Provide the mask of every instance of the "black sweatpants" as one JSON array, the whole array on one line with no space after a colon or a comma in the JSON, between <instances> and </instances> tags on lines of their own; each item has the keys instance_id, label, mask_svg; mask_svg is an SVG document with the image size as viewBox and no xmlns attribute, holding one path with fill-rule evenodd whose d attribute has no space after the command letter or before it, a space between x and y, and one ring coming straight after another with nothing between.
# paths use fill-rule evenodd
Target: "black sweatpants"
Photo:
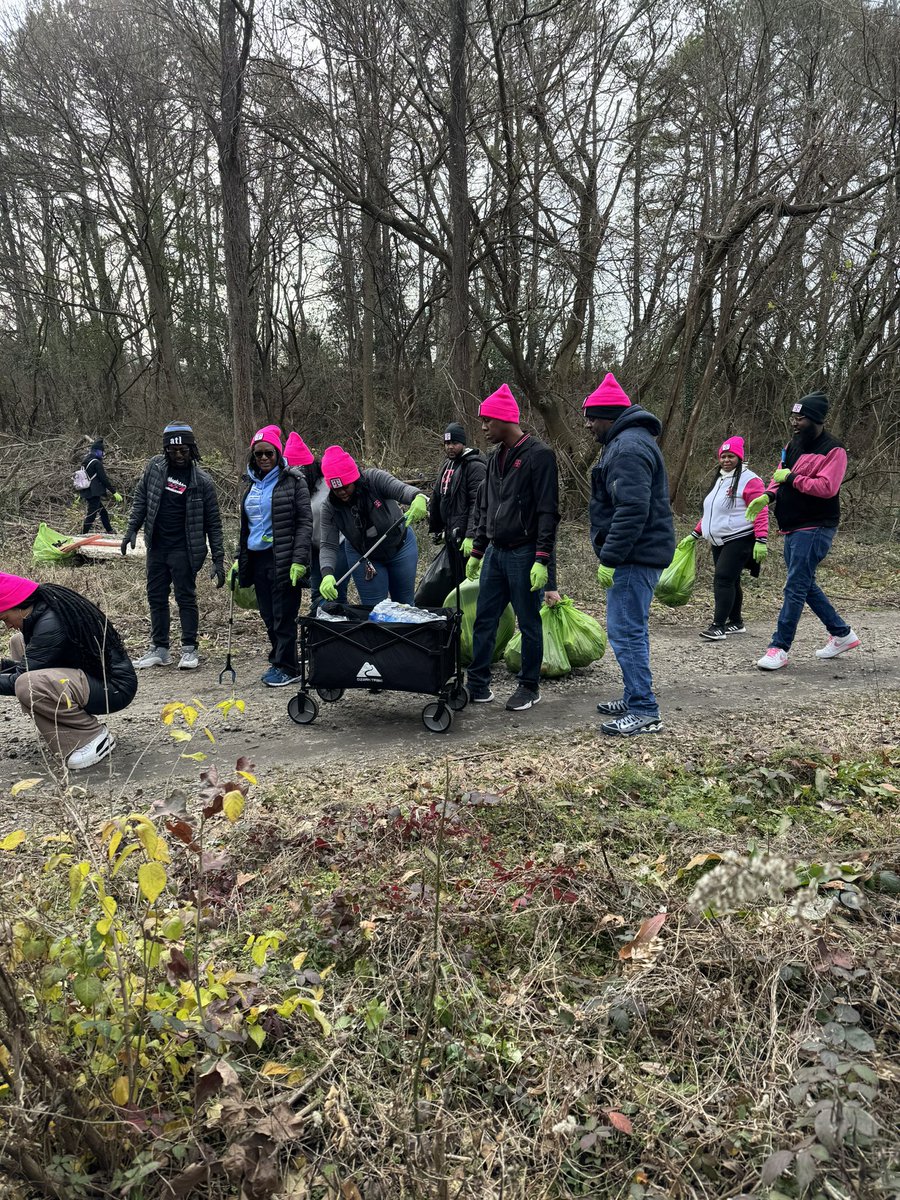
<instances>
[{"instance_id":1,"label":"black sweatpants","mask_svg":"<svg viewBox=\"0 0 900 1200\"><path fill-rule=\"evenodd\" d=\"M740 582L741 572L751 564L755 537L753 533L727 542L720 546L711 546L715 568L713 585L715 606L713 624L721 629L730 624L740 625L742 621L742 608L743 594Z\"/></svg>"},{"instance_id":2,"label":"black sweatpants","mask_svg":"<svg viewBox=\"0 0 900 1200\"><path fill-rule=\"evenodd\" d=\"M98 515L105 531L111 534L112 528L107 510L104 503L104 497L98 496L88 496L87 501L87 509L83 524L82 534L89 533Z\"/></svg>"},{"instance_id":3,"label":"black sweatpants","mask_svg":"<svg viewBox=\"0 0 900 1200\"><path fill-rule=\"evenodd\" d=\"M297 631L297 620L301 597L301 587L277 583L274 550L259 551L249 551L251 565L259 610L267 630L271 648L268 658L271 664L291 674L298 674Z\"/></svg>"},{"instance_id":4,"label":"black sweatpants","mask_svg":"<svg viewBox=\"0 0 900 1200\"><path fill-rule=\"evenodd\" d=\"M151 639L154 646L169 649L170 621L169 598L170 590L174 590L180 620L183 646L198 646L199 610L196 595L196 580L186 546L175 549L164 549L150 548L147 553L147 595L151 621Z\"/></svg>"}]
</instances>

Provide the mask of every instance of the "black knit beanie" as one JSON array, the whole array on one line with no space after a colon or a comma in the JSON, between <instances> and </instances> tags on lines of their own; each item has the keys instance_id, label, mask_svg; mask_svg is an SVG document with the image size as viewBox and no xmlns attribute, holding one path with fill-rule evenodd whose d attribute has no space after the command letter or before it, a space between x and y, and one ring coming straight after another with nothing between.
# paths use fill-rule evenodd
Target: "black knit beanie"
<instances>
[{"instance_id":1,"label":"black knit beanie","mask_svg":"<svg viewBox=\"0 0 900 1200\"><path fill-rule=\"evenodd\" d=\"M457 423L452 423L447 426L444 435L444 441L446 444L453 443L467 444L466 434L461 424Z\"/></svg>"},{"instance_id":2,"label":"black knit beanie","mask_svg":"<svg viewBox=\"0 0 900 1200\"><path fill-rule=\"evenodd\" d=\"M816 424L824 424L827 415L829 404L828 398L822 391L816 391L802 397L792 408L792 412L797 413L807 418Z\"/></svg>"}]
</instances>

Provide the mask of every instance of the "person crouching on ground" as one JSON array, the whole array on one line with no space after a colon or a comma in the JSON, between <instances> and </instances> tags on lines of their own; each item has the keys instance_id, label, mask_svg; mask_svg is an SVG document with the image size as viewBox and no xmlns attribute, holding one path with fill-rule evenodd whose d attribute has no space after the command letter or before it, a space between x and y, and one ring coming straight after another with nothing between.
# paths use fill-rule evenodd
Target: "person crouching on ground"
<instances>
[{"instance_id":1,"label":"person crouching on ground","mask_svg":"<svg viewBox=\"0 0 900 1200\"><path fill-rule=\"evenodd\" d=\"M663 427L657 417L633 403L610 372L596 390L583 401L584 418L596 441L603 447L599 462L592 468L590 512L591 539L599 561L597 580L607 591L606 617L608 638L623 676L623 698L597 704L598 712L611 718L599 727L606 734L629 736L661 731L663 727L650 671L649 609L659 577L674 555L675 536L666 469L657 442Z\"/></svg>"},{"instance_id":2,"label":"person crouching on ground","mask_svg":"<svg viewBox=\"0 0 900 1200\"><path fill-rule=\"evenodd\" d=\"M341 534L346 539L348 559L355 553L364 559L352 572L362 606L373 607L388 597L398 603L413 605L418 553L417 539L409 526L427 516L427 500L423 493L383 470L370 468L361 472L352 456L339 446L330 446L322 455L322 469L330 491L321 513L320 565L323 576L319 590L324 600L337 600L336 572ZM370 548L386 534L385 540L370 554ZM404 519L399 504L409 505Z\"/></svg>"},{"instance_id":3,"label":"person crouching on ground","mask_svg":"<svg viewBox=\"0 0 900 1200\"><path fill-rule=\"evenodd\" d=\"M498 449L489 456L485 481L480 493L477 529L465 572L470 580L481 577L473 633L473 659L467 673L467 686L473 703L492 702L491 666L499 621L508 604L513 606L521 634L521 666L518 686L505 705L508 711L526 710L540 702L539 680L543 654L543 631L540 617L541 593L548 588L555 599L554 561L558 521L558 472L555 454L541 440L521 430L519 406L506 383L482 402L479 413L484 434Z\"/></svg>"},{"instance_id":4,"label":"person crouching on ground","mask_svg":"<svg viewBox=\"0 0 900 1200\"><path fill-rule=\"evenodd\" d=\"M249 482L241 502L241 522L238 561L238 581L241 587L255 587L258 605L270 640L269 666L261 680L267 687L279 687L289 685L298 675L297 620L301 598L302 581L308 577L313 523L308 487L302 471L288 466L283 455L279 429L273 425L259 429L251 441L247 473Z\"/></svg>"},{"instance_id":5,"label":"person crouching on ground","mask_svg":"<svg viewBox=\"0 0 900 1200\"><path fill-rule=\"evenodd\" d=\"M131 703L137 691L137 677L118 633L100 609L76 592L59 585L43 584L18 576L0 573L0 619L12 632L9 658L0 659L0 695L15 696L25 714L33 719L40 734L68 770L81 770L99 763L111 753L117 743L106 725L98 722L97 715L121 711Z\"/></svg>"},{"instance_id":6,"label":"person crouching on ground","mask_svg":"<svg viewBox=\"0 0 900 1200\"><path fill-rule=\"evenodd\" d=\"M151 458L135 490L127 531L121 543L122 556L135 547L137 533L143 525L147 547L146 586L151 623L151 644L147 653L134 662L137 669L171 665L169 646L170 619L169 593L174 590L181 625L182 651L177 667L182 670L198 668L199 609L196 596L196 579L205 559L208 540L213 562L212 575L220 589L225 583L224 544L221 518L215 488L209 475L198 466L200 455L191 426L177 421L166 426L163 432L163 454Z\"/></svg>"},{"instance_id":7,"label":"person crouching on ground","mask_svg":"<svg viewBox=\"0 0 900 1200\"><path fill-rule=\"evenodd\" d=\"M816 651L816 658L829 659L860 646L860 638L834 608L816 581L816 569L829 552L840 521L840 488L848 465L844 446L823 428L829 401L822 392L813 392L793 405L790 418L793 435L783 453L781 467L776 471L764 494L752 501L746 510L746 519L752 522L774 498L776 522L784 538L784 556L787 569L783 603L771 644L756 665L762 670L777 670L785 666L805 604L809 606L830 634L827 644Z\"/></svg>"},{"instance_id":8,"label":"person crouching on ground","mask_svg":"<svg viewBox=\"0 0 900 1200\"><path fill-rule=\"evenodd\" d=\"M718 470L703 504L703 514L689 538L706 538L711 545L714 564L714 614L712 623L698 636L711 641L746 633L742 615L743 593L739 577L745 568L756 577L767 554L768 513L764 507L752 523L746 520L745 511L750 502L764 493L763 480L744 465L744 438L734 436L723 442L718 451Z\"/></svg>"}]
</instances>

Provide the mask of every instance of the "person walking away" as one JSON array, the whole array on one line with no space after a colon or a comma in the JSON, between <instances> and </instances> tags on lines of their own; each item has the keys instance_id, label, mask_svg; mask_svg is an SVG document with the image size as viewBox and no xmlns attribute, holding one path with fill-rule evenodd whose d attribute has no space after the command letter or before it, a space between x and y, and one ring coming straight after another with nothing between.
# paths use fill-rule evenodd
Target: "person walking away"
<instances>
[{"instance_id":1,"label":"person walking away","mask_svg":"<svg viewBox=\"0 0 900 1200\"><path fill-rule=\"evenodd\" d=\"M251 441L247 471L248 485L241 502L241 521L238 560L238 581L241 587L255 587L258 604L270 641L269 665L262 677L262 684L273 688L289 685L298 676L297 623L303 580L308 577L313 524L309 492L302 468L289 467L283 454L279 431L276 426L266 426L258 431Z\"/></svg>"},{"instance_id":2,"label":"person walking away","mask_svg":"<svg viewBox=\"0 0 900 1200\"><path fill-rule=\"evenodd\" d=\"M322 601L319 589L322 578L319 551L321 535L321 510L328 496L329 490L322 471L321 462L312 452L299 434L290 432L284 446L284 457L289 467L297 467L302 471L309 491L313 524L309 577L310 597L310 614L314 614ZM347 572L345 542L341 539L336 556L335 573L338 578ZM347 601L349 584L346 580L338 586L338 601L344 605Z\"/></svg>"},{"instance_id":3,"label":"person walking away","mask_svg":"<svg viewBox=\"0 0 900 1200\"><path fill-rule=\"evenodd\" d=\"M453 586L464 577L465 563L473 548L479 512L478 497L486 475L487 463L485 456L475 448L467 446L466 433L461 424L449 423L444 434L444 446L446 458L437 481L429 510L429 530L436 542L443 540L447 546L450 564L453 571Z\"/></svg>"},{"instance_id":4,"label":"person walking away","mask_svg":"<svg viewBox=\"0 0 900 1200\"><path fill-rule=\"evenodd\" d=\"M320 566L323 573L319 591L324 600L337 600L336 573L341 535L346 539L348 559L352 551L364 558L352 573L362 606L373 607L388 597L398 603L413 605L418 552L415 535L409 526L427 515L427 500L423 493L383 470L371 468L361 471L352 456L338 445L327 448L322 457L322 468L330 492L321 512ZM371 549L384 534L388 535L376 550ZM401 504L409 506L402 522Z\"/></svg>"},{"instance_id":5,"label":"person walking away","mask_svg":"<svg viewBox=\"0 0 900 1200\"><path fill-rule=\"evenodd\" d=\"M136 488L126 534L121 543L122 556L135 546L137 533L143 526L147 548L146 566L147 596L151 622L151 643L147 652L133 664L139 669L171 665L169 594L174 591L181 626L182 646L178 669L195 669L198 665L199 610L196 595L196 578L206 557L208 542L213 564L211 575L220 589L225 581L223 532L219 507L212 479L199 467L200 455L191 425L174 421L163 430L163 454L151 458Z\"/></svg>"},{"instance_id":6,"label":"person walking away","mask_svg":"<svg viewBox=\"0 0 900 1200\"><path fill-rule=\"evenodd\" d=\"M689 537L706 539L711 545L714 568L714 613L712 623L698 636L711 641L746 633L742 613L743 593L740 580L742 572L747 568L752 576L758 576L767 555L768 511L764 508L751 524L745 517L746 506L764 492L763 480L744 465L745 447L743 437L733 436L722 443L717 453L718 467L710 489L703 502L703 514Z\"/></svg>"},{"instance_id":7,"label":"person walking away","mask_svg":"<svg viewBox=\"0 0 900 1200\"><path fill-rule=\"evenodd\" d=\"M784 556L787 569L783 602L770 646L756 664L762 670L772 671L786 666L804 605L808 605L830 634L826 645L816 651L816 658L830 659L860 646L860 638L838 613L816 581L816 570L830 550L840 519L840 490L847 466L846 449L823 427L828 411L828 397L818 390L802 397L792 408L790 415L792 438L782 454L782 464L763 493L749 504L745 518L752 522L773 499L779 532L784 535Z\"/></svg>"},{"instance_id":8,"label":"person walking away","mask_svg":"<svg viewBox=\"0 0 900 1200\"><path fill-rule=\"evenodd\" d=\"M104 502L107 495L112 495L116 502L121 503L123 498L107 475L104 464L105 449L103 439L99 438L92 443L82 462L82 466L89 482L87 488L81 489L81 494L86 502L87 509L82 528L82 534L88 534L98 516L104 530L110 534L115 534Z\"/></svg>"},{"instance_id":9,"label":"person walking away","mask_svg":"<svg viewBox=\"0 0 900 1200\"><path fill-rule=\"evenodd\" d=\"M12 632L9 657L0 660L0 695L16 697L25 715L33 719L41 737L67 770L83 770L100 762L111 754L117 742L107 726L96 719L101 715L121 711L131 703L137 691L137 678L120 636L103 612L80 594L61 585L43 584L15 575L0 573L0 619Z\"/></svg>"},{"instance_id":10,"label":"person walking away","mask_svg":"<svg viewBox=\"0 0 900 1200\"><path fill-rule=\"evenodd\" d=\"M473 658L466 677L471 700L476 703L492 702L491 666L499 619L509 603L513 607L521 634L521 663L517 687L506 703L507 711L527 710L540 702L540 671L543 655L543 632L540 618L541 594L547 588L555 598L555 545L559 518L557 461L551 449L533 435L523 432L519 407L509 387L505 383L483 401L478 410L484 435L497 448L488 458L485 480L481 489L476 530L466 568L468 579L481 579L473 631Z\"/></svg>"},{"instance_id":11,"label":"person walking away","mask_svg":"<svg viewBox=\"0 0 900 1200\"><path fill-rule=\"evenodd\" d=\"M599 726L606 735L631 736L662 731L663 727L651 674L649 631L649 607L662 570L671 562L676 545L666 469L657 442L663 427L657 417L631 401L611 372L607 374L597 389L583 401L584 420L603 450L591 474L590 526L592 543L599 560L597 580L607 591L606 617L608 637L623 677L623 697L597 704L598 711L609 719Z\"/></svg>"}]
</instances>

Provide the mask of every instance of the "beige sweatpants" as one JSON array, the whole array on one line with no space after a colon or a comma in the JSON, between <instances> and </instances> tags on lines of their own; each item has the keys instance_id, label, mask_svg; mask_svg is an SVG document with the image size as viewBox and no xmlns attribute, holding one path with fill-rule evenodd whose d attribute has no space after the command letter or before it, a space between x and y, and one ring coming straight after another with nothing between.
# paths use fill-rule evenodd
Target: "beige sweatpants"
<instances>
[{"instance_id":1,"label":"beige sweatpants","mask_svg":"<svg viewBox=\"0 0 900 1200\"><path fill-rule=\"evenodd\" d=\"M87 713L83 707L89 700L89 681L84 671L61 668L26 671L18 677L15 686L15 694L25 714L33 719L39 732L54 752L64 759L74 750L87 744L100 732L101 726L96 717ZM21 633L15 633L10 640L10 657L17 661L25 660L25 646Z\"/></svg>"}]
</instances>

